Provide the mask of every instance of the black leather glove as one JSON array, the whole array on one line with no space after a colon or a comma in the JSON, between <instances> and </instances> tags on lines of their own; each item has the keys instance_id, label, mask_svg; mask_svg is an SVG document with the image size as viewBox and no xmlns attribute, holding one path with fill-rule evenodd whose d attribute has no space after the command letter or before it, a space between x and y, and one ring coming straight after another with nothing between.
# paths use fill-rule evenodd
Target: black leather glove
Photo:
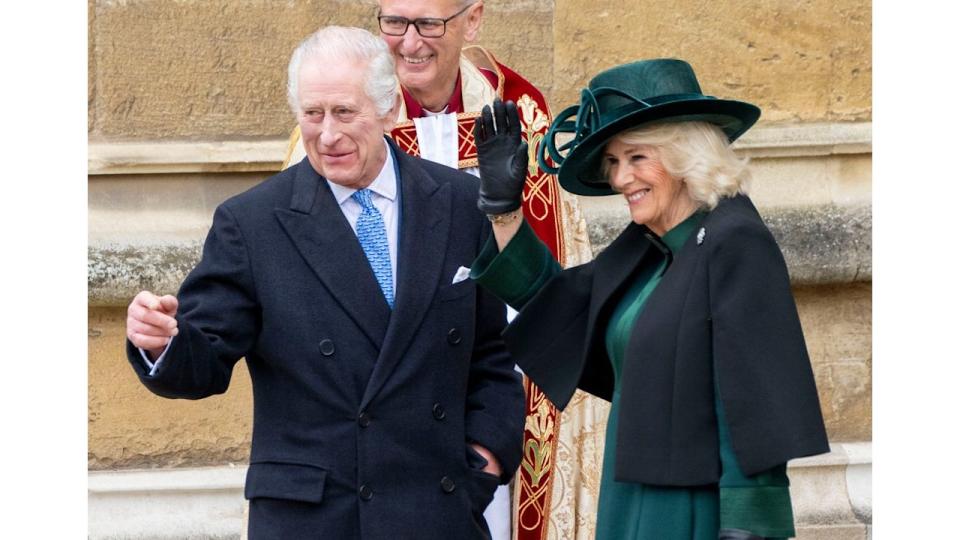
<instances>
[{"instance_id":1,"label":"black leather glove","mask_svg":"<svg viewBox=\"0 0 960 540\"><path fill-rule=\"evenodd\" d=\"M478 152L480 179L480 188L478 207L484 214L495 215L510 212L520 207L528 163L528 150L527 143L521 140L521 128L516 105L513 101L503 102L496 98L493 105L493 113L489 105L485 106L475 124L474 129L475 140Z\"/></svg>"},{"instance_id":2,"label":"black leather glove","mask_svg":"<svg viewBox=\"0 0 960 540\"><path fill-rule=\"evenodd\" d=\"M720 529L719 531L718 540L766 540L765 537L759 536L745 530L739 529Z\"/></svg>"}]
</instances>

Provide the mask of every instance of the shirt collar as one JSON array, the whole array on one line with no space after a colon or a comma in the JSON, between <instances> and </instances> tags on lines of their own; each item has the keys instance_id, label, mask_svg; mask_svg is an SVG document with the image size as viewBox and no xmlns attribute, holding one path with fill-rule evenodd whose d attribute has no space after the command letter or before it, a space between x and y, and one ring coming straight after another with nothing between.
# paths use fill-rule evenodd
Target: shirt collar
<instances>
[{"instance_id":1,"label":"shirt collar","mask_svg":"<svg viewBox=\"0 0 960 540\"><path fill-rule=\"evenodd\" d=\"M382 168L377 176L368 187L373 192L391 201L395 200L397 192L396 172L393 164L394 160L391 148L384 137L383 143L386 149L386 157ZM339 205L341 205L355 193L357 189L345 187L327 180L329 186Z\"/></svg>"}]
</instances>

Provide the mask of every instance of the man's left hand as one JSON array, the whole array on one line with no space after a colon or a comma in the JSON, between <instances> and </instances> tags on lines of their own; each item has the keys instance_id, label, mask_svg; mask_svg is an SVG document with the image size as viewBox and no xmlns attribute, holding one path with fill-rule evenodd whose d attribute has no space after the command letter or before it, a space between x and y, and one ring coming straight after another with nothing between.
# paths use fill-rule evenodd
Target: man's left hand
<instances>
[{"instance_id":1,"label":"man's left hand","mask_svg":"<svg viewBox=\"0 0 960 540\"><path fill-rule=\"evenodd\" d=\"M471 447L487 460L487 465L482 470L487 473L491 474L498 477L502 476L502 469L496 457L486 448L476 443L470 443Z\"/></svg>"}]
</instances>

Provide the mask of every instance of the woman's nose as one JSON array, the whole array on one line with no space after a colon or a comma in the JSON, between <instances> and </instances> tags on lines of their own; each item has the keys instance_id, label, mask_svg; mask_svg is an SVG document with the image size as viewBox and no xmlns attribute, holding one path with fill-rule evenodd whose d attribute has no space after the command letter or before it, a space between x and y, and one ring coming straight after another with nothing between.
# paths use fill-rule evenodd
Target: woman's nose
<instances>
[{"instance_id":1,"label":"woman's nose","mask_svg":"<svg viewBox=\"0 0 960 540\"><path fill-rule=\"evenodd\" d=\"M629 167L616 166L611 168L610 173L610 178L611 186L617 191L621 191L632 181L632 174Z\"/></svg>"}]
</instances>

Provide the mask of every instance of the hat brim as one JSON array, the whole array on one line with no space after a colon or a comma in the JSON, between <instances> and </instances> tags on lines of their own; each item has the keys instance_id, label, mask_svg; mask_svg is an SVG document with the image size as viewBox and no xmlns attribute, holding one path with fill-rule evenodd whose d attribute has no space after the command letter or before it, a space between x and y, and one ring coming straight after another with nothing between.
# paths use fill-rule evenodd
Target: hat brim
<instances>
[{"instance_id":1,"label":"hat brim","mask_svg":"<svg viewBox=\"0 0 960 540\"><path fill-rule=\"evenodd\" d=\"M707 122L718 126L728 137L731 143L749 129L760 117L760 108L745 102L707 98L696 98L675 101L647 107L641 105L634 111L615 111L621 115L587 137L567 155L558 171L558 181L565 190L578 195L593 196L611 195L616 193L601 175L601 161L603 150L611 138L625 130L656 122L681 122L692 121Z\"/></svg>"}]
</instances>

